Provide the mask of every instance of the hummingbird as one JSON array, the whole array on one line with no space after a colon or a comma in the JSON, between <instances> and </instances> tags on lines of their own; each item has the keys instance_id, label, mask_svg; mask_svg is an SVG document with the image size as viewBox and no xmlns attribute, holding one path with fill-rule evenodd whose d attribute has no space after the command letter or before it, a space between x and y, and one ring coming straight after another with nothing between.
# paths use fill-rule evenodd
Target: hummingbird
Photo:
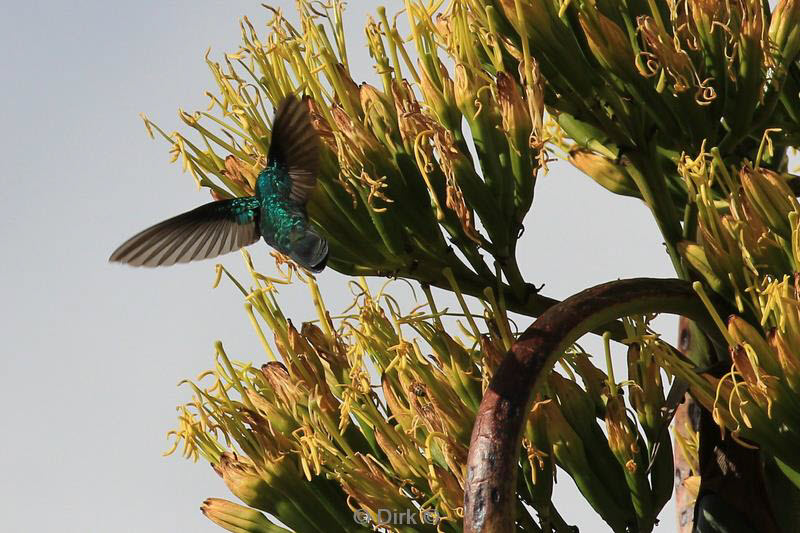
<instances>
[{"instance_id":1,"label":"hummingbird","mask_svg":"<svg viewBox=\"0 0 800 533\"><path fill-rule=\"evenodd\" d=\"M108 261L148 267L166 266L219 256L252 244L263 238L266 243L312 272L321 272L326 264L329 252L328 243L309 222L305 207L315 187L319 164L319 137L312 124L307 103L290 94L278 105L274 116L271 141L266 165L257 178L254 196L214 201L156 224L131 237L113 252Z\"/></svg>"}]
</instances>

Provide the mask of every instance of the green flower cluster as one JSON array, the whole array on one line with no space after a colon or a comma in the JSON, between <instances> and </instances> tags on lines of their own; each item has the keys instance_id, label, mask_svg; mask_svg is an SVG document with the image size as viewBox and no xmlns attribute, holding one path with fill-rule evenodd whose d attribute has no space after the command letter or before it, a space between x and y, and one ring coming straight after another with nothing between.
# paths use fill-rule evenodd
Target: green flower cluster
<instances>
[{"instance_id":1,"label":"green flower cluster","mask_svg":"<svg viewBox=\"0 0 800 533\"><path fill-rule=\"evenodd\" d=\"M231 360L218 343L215 368L191 383L195 397L181 409L174 442L188 458L205 458L245 506L212 498L201 509L212 521L233 532L286 531L274 521L300 532L362 530L352 513L365 513L377 529L408 531L475 531L465 520L464 499L471 482L466 467L472 427L491 380L518 338L506 314L511 310L535 317L554 304L521 277L516 251L526 215L532 206L537 175L554 155L563 157L611 192L644 201L656 220L676 273L697 306L674 284L662 283L685 310L705 306L720 330L711 334L725 372L711 371L711 344L685 358L650 329L648 314L599 327L592 317L563 318L606 334L606 374L577 345L561 353L574 339L548 316L547 328L560 333L557 355L564 371L539 378L533 408L524 421L519 481L507 522L524 531L570 531L570 527L551 501L556 466L568 472L588 502L615 532L651 531L672 492L673 454L665 427L670 417L661 370L688 383L693 396L737 442L774 460L795 493L800 489L800 407L800 211L798 177L788 171L788 150L800 144L800 1L780 0L774 10L755 0L557 0L404 0L401 14L391 19L382 7L366 22L366 37L380 83L356 83L348 60L341 1L297 0L298 25L273 8L265 38L244 18L241 48L218 62L206 58L217 85L206 111L179 114L192 133L167 133L146 118L147 131L160 133L197 182L217 199L250 195L269 148L272 107L289 94L304 94L322 143L321 170L308 214L330 245L330 267L358 278L356 303L341 316L331 317L314 279L277 254L281 279L260 275L244 251L253 284L247 288L229 275L245 296L245 309L269 361L260 367ZM309 287L318 318L297 330L279 309L276 285L291 281L294 272ZM390 276L417 280L426 294L425 305L405 313L387 293L371 293L364 276ZM461 305L458 334L431 296L431 285L455 292ZM676 441L696 474L687 485L698 492L698 435L682 432ZM628 346L628 380L615 380L608 343L612 337ZM384 511L435 513L438 524L382 524ZM648 304L659 301L642 280L634 284ZM475 296L484 313L473 315L462 296ZM614 302L596 316L612 317Z\"/></svg>"}]
</instances>

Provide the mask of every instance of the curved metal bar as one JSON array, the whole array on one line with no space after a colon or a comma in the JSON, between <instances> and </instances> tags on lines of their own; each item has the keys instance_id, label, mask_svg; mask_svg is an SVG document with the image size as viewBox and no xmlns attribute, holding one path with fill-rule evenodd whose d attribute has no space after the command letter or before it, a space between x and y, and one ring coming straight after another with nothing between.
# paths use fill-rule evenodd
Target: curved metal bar
<instances>
[{"instance_id":1,"label":"curved metal bar","mask_svg":"<svg viewBox=\"0 0 800 533\"><path fill-rule=\"evenodd\" d=\"M674 279L637 278L606 283L582 291L547 309L518 339L496 372L481 402L473 428L467 466L467 481L465 491L465 532L511 533L515 530L516 482L523 426L535 393L566 348L586 333L624 316L648 313L665 313L683 316L695 321L711 339L720 340L721 336L703 304L688 282Z\"/></svg>"}]
</instances>

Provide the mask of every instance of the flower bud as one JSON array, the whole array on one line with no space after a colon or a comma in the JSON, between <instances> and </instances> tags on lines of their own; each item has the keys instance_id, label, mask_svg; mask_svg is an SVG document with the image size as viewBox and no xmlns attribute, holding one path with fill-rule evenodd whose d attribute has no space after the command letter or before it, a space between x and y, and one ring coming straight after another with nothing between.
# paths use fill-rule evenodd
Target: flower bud
<instances>
[{"instance_id":1,"label":"flower bud","mask_svg":"<svg viewBox=\"0 0 800 533\"><path fill-rule=\"evenodd\" d=\"M654 442L663 423L661 413L661 409L665 402L660 374L660 369L653 356L647 349L643 351L638 343L631 343L628 349L628 374L635 384L630 390L630 402L637 414L639 420L650 442Z\"/></svg>"},{"instance_id":2,"label":"flower bud","mask_svg":"<svg viewBox=\"0 0 800 533\"><path fill-rule=\"evenodd\" d=\"M451 507L456 508L463 505L464 491L458 478L450 471L443 468L438 465L434 464L433 469L436 481L431 488L434 492L438 489L441 490L443 498Z\"/></svg>"},{"instance_id":3,"label":"flower bud","mask_svg":"<svg viewBox=\"0 0 800 533\"><path fill-rule=\"evenodd\" d=\"M336 92L337 99L341 102L345 99L347 99L350 107L360 116L362 111L359 93L359 86L354 82L345 66L341 63L337 63L335 66L338 84L333 84L335 88L339 88L341 90ZM344 93L340 95L340 91Z\"/></svg>"},{"instance_id":4,"label":"flower bud","mask_svg":"<svg viewBox=\"0 0 800 533\"><path fill-rule=\"evenodd\" d=\"M533 127L538 143L544 143L543 139L544 135L543 130L544 124L546 84L540 69L539 62L535 58L531 58L531 69L529 73L529 77L526 81L525 91L527 100L531 103L531 107L533 114Z\"/></svg>"},{"instance_id":5,"label":"flower bud","mask_svg":"<svg viewBox=\"0 0 800 533\"><path fill-rule=\"evenodd\" d=\"M479 93L479 89L483 86L477 73L470 65L463 63L458 63L455 67L454 92L456 105L463 115L470 121L477 115L479 110L485 106L486 100L485 95Z\"/></svg>"},{"instance_id":6,"label":"flower bud","mask_svg":"<svg viewBox=\"0 0 800 533\"><path fill-rule=\"evenodd\" d=\"M636 456L640 451L638 442L625 413L625 407L621 397L615 396L610 398L607 404L606 423L608 431L609 440L609 444L612 451L617 457L621 464L629 471L634 472L643 465L636 464Z\"/></svg>"},{"instance_id":7,"label":"flower bud","mask_svg":"<svg viewBox=\"0 0 800 533\"><path fill-rule=\"evenodd\" d=\"M605 399L607 395L605 388L608 382L608 378L606 374L592 364L587 354L583 353L579 353L574 356L576 370L581 377L588 395L592 400L595 406L595 417L605 418Z\"/></svg>"},{"instance_id":8,"label":"flower bud","mask_svg":"<svg viewBox=\"0 0 800 533\"><path fill-rule=\"evenodd\" d=\"M596 419L594 403L588 394L582 390L577 383L554 372L548 377L548 383L558 399L560 409L564 417L580 438L586 448L591 450L591 467L609 495L619 507L623 508L629 504L629 497L625 482L624 473L607 443L607 438Z\"/></svg>"},{"instance_id":9,"label":"flower bud","mask_svg":"<svg viewBox=\"0 0 800 533\"><path fill-rule=\"evenodd\" d=\"M625 525L634 519L627 508L621 507L615 502L607 488L594 471L586 454L586 449L582 440L567 421L556 404L551 401L541 403L540 408L544 410L547 423L547 431L554 455L561 467L569 473L583 495L592 506L615 531L622 531L626 529Z\"/></svg>"},{"instance_id":10,"label":"flower bud","mask_svg":"<svg viewBox=\"0 0 800 533\"><path fill-rule=\"evenodd\" d=\"M758 365L764 369L767 373L773 376L781 376L780 367L777 361L774 353L760 332L746 321L740 317L735 315L731 315L728 320L728 331L731 337L739 344L745 344L751 347L757 359Z\"/></svg>"},{"instance_id":11,"label":"flower bud","mask_svg":"<svg viewBox=\"0 0 800 533\"><path fill-rule=\"evenodd\" d=\"M640 16L637 20L637 29L644 44L644 51L642 55L646 61L637 62L641 74L647 76L654 76L660 73L665 73L671 78L673 93L679 93L685 91L695 82L694 69L689 56L676 42L656 20L649 16Z\"/></svg>"},{"instance_id":12,"label":"flower bud","mask_svg":"<svg viewBox=\"0 0 800 533\"><path fill-rule=\"evenodd\" d=\"M245 391L249 400L256 409L258 414L265 418L269 426L268 431L275 436L291 435L291 433L299 427L297 421L291 416L289 412L264 397L264 394L268 394L268 390L259 393L248 387Z\"/></svg>"},{"instance_id":13,"label":"flower bud","mask_svg":"<svg viewBox=\"0 0 800 533\"><path fill-rule=\"evenodd\" d=\"M499 71L496 77L497 90L501 111L502 125L513 148L520 153L527 153L529 149L529 141L532 129L532 122L528 107L521 95L519 86L515 80L505 72Z\"/></svg>"},{"instance_id":14,"label":"flower bud","mask_svg":"<svg viewBox=\"0 0 800 533\"><path fill-rule=\"evenodd\" d=\"M331 109L331 114L335 127L341 134L348 144L347 152L339 151L340 165L353 172L360 172L376 154L385 153L385 147L378 141L373 132L366 128L361 122L350 117L342 108L336 106Z\"/></svg>"},{"instance_id":15,"label":"flower bud","mask_svg":"<svg viewBox=\"0 0 800 533\"><path fill-rule=\"evenodd\" d=\"M746 349L742 345L738 345L730 349L731 358L735 368L749 387L754 388L758 386L759 377L753 365L752 361L749 360Z\"/></svg>"},{"instance_id":16,"label":"flower bud","mask_svg":"<svg viewBox=\"0 0 800 533\"><path fill-rule=\"evenodd\" d=\"M258 473L253 462L248 458L229 452L225 452L220 457L219 462L211 465L214 470L223 480L231 492L238 498L249 506L271 513L275 513L275 500L277 493Z\"/></svg>"},{"instance_id":17,"label":"flower bud","mask_svg":"<svg viewBox=\"0 0 800 533\"><path fill-rule=\"evenodd\" d=\"M413 508L413 503L386 472L381 464L370 455L356 453L342 461L339 480L344 491L363 508L372 514L373 519L377 519L377 510L382 509L406 509Z\"/></svg>"},{"instance_id":18,"label":"flower bud","mask_svg":"<svg viewBox=\"0 0 800 533\"><path fill-rule=\"evenodd\" d=\"M716 275L723 280L728 280L732 275L738 287L746 286L742 274L744 267L741 252L739 245L730 230L734 224L726 223L726 220L731 219L730 214L723 217L711 218L707 220L701 216L698 220L699 245L703 248L708 262Z\"/></svg>"},{"instance_id":19,"label":"flower bud","mask_svg":"<svg viewBox=\"0 0 800 533\"><path fill-rule=\"evenodd\" d=\"M606 189L616 194L637 198L641 198L641 195L633 180L625 170L624 165L617 165L609 159L590 150L579 148L572 148L569 154L569 162Z\"/></svg>"},{"instance_id":20,"label":"flower bud","mask_svg":"<svg viewBox=\"0 0 800 533\"><path fill-rule=\"evenodd\" d=\"M773 330L768 336L769 345L776 351L778 357L778 361L783 372L783 376L789 386L795 394L800 394L800 354L790 349L788 344L781 333Z\"/></svg>"},{"instance_id":21,"label":"flower bud","mask_svg":"<svg viewBox=\"0 0 800 533\"><path fill-rule=\"evenodd\" d=\"M653 497L646 472L647 465L639 445L639 437L635 426L627 417L623 399L616 395L609 398L607 403L606 422L609 447L625 470L625 476L640 529L649 531L655 518L653 505Z\"/></svg>"},{"instance_id":22,"label":"flower bud","mask_svg":"<svg viewBox=\"0 0 800 533\"><path fill-rule=\"evenodd\" d=\"M736 218L741 221L739 239L745 252L744 259L751 266L751 270L756 270L763 274L770 274L779 278L784 272L791 271L791 266L782 245L777 240L775 234L771 233L756 209L755 210L746 195L740 193L738 205L733 203Z\"/></svg>"},{"instance_id":23,"label":"flower bud","mask_svg":"<svg viewBox=\"0 0 800 533\"><path fill-rule=\"evenodd\" d=\"M301 334L321 358L326 361L336 377L342 381L350 367L346 354L346 349L339 338L329 339L321 329L316 325L310 322L304 322L301 327Z\"/></svg>"},{"instance_id":24,"label":"flower bud","mask_svg":"<svg viewBox=\"0 0 800 533\"><path fill-rule=\"evenodd\" d=\"M289 364L293 378L303 383L308 391L313 391L321 395L320 404L324 412L330 415L334 415L338 413L339 402L332 393L326 379L325 370L321 363L317 353L303 336L296 330L291 321L288 321L287 332L291 349L295 357L291 358Z\"/></svg>"},{"instance_id":25,"label":"flower bud","mask_svg":"<svg viewBox=\"0 0 800 533\"><path fill-rule=\"evenodd\" d=\"M394 472L400 479L413 479L421 477L419 473L411 469L411 461L408 456L408 452L418 455L418 450L406 450L396 444L390 437L385 434L383 430L376 428L374 435L377 443L380 448L385 454ZM393 432L393 429L388 430Z\"/></svg>"},{"instance_id":26,"label":"flower bud","mask_svg":"<svg viewBox=\"0 0 800 533\"><path fill-rule=\"evenodd\" d=\"M224 200L232 198L232 196L228 193L224 193L214 189L210 189L210 193L213 200L216 201Z\"/></svg>"},{"instance_id":27,"label":"flower bud","mask_svg":"<svg viewBox=\"0 0 800 533\"><path fill-rule=\"evenodd\" d=\"M713 290L718 293L722 293L726 289L727 285L715 272L710 265L707 257L704 248L695 243L687 241L682 241L677 244L678 251L694 270L698 272Z\"/></svg>"},{"instance_id":28,"label":"flower bud","mask_svg":"<svg viewBox=\"0 0 800 533\"><path fill-rule=\"evenodd\" d=\"M541 44L541 46L551 48L560 44L555 34L558 30L554 25L553 20L544 2L539 0L518 2L517 0L496 0L495 4L498 4L503 13L520 34L524 30L533 41Z\"/></svg>"},{"instance_id":29,"label":"flower bud","mask_svg":"<svg viewBox=\"0 0 800 533\"><path fill-rule=\"evenodd\" d=\"M725 8L725 4L719 2L715 0L689 0L687 3L689 7L691 19L699 37L709 54L719 51L722 43L721 37L724 33L724 20L732 15Z\"/></svg>"},{"instance_id":30,"label":"flower bud","mask_svg":"<svg viewBox=\"0 0 800 533\"><path fill-rule=\"evenodd\" d=\"M565 417L580 435L580 427L587 427L595 422L595 410L594 403L588 394L582 390L578 384L573 381L566 378L553 371L548 377L548 383L552 391L559 400L559 405ZM586 436L582 436L586 441Z\"/></svg>"},{"instance_id":31,"label":"flower bud","mask_svg":"<svg viewBox=\"0 0 800 533\"><path fill-rule=\"evenodd\" d=\"M439 70L433 73L439 79L432 79L425 62L419 61L420 85L426 103L430 106L440 123L449 130L460 128L462 116L455 102L454 89L454 83L450 78L444 65L438 60Z\"/></svg>"},{"instance_id":32,"label":"flower bud","mask_svg":"<svg viewBox=\"0 0 800 533\"><path fill-rule=\"evenodd\" d=\"M580 11L579 16L579 21L588 41L589 47L600 65L624 79L630 78L634 73L634 58L629 39L620 27L610 19L598 11L593 11L592 16Z\"/></svg>"},{"instance_id":33,"label":"flower bud","mask_svg":"<svg viewBox=\"0 0 800 533\"><path fill-rule=\"evenodd\" d=\"M792 235L792 230L788 219L790 213L800 210L800 206L790 188L780 175L766 169L754 169L744 166L739 174L746 197L765 222L770 229L785 239L790 240Z\"/></svg>"},{"instance_id":34,"label":"flower bud","mask_svg":"<svg viewBox=\"0 0 800 533\"><path fill-rule=\"evenodd\" d=\"M383 144L391 149L394 145L393 137L397 131L397 120L394 107L388 100L387 96L369 84L364 83L360 86L359 91L360 101L369 127Z\"/></svg>"},{"instance_id":35,"label":"flower bud","mask_svg":"<svg viewBox=\"0 0 800 533\"><path fill-rule=\"evenodd\" d=\"M236 533L279 533L284 532L288 533L290 531L273 524L260 512L223 499L215 498L209 498L204 501L200 511L213 522L224 529Z\"/></svg>"},{"instance_id":36,"label":"flower bud","mask_svg":"<svg viewBox=\"0 0 800 533\"><path fill-rule=\"evenodd\" d=\"M230 155L225 158L225 169L223 173L227 178L241 187L247 194L254 195L254 190L258 174L258 170L242 162L233 155Z\"/></svg>"},{"instance_id":37,"label":"flower bud","mask_svg":"<svg viewBox=\"0 0 800 533\"><path fill-rule=\"evenodd\" d=\"M411 431L414 421L414 416L406 402L396 393L394 385L385 372L381 378L382 391L392 417L397 421L398 425L406 431Z\"/></svg>"},{"instance_id":38,"label":"flower bud","mask_svg":"<svg viewBox=\"0 0 800 533\"><path fill-rule=\"evenodd\" d=\"M471 356L464 347L445 331L437 328L435 335L442 343L441 345L444 349L438 351L441 357L450 358L447 366L456 367L465 372L470 372L473 364Z\"/></svg>"},{"instance_id":39,"label":"flower bud","mask_svg":"<svg viewBox=\"0 0 800 533\"><path fill-rule=\"evenodd\" d=\"M493 372L497 369L505 357L506 353L499 348L497 346L490 338L488 335L481 335L481 350L485 357L487 369Z\"/></svg>"},{"instance_id":40,"label":"flower bud","mask_svg":"<svg viewBox=\"0 0 800 533\"><path fill-rule=\"evenodd\" d=\"M800 51L800 0L780 0L771 15L768 35L780 63L787 66L793 62Z\"/></svg>"},{"instance_id":41,"label":"flower bud","mask_svg":"<svg viewBox=\"0 0 800 533\"><path fill-rule=\"evenodd\" d=\"M317 133L323 142L323 145L332 150L336 150L336 141L333 131L320 106L313 98L304 98L304 100L308 106L312 124Z\"/></svg>"},{"instance_id":42,"label":"flower bud","mask_svg":"<svg viewBox=\"0 0 800 533\"><path fill-rule=\"evenodd\" d=\"M400 81L392 80L392 97L395 107L399 131L407 153L414 154L417 148L424 153L426 160L430 161L434 160L432 147L426 142L417 147L416 144L419 134L430 130L431 120L423 114L419 103L413 90L408 82L404 80Z\"/></svg>"},{"instance_id":43,"label":"flower bud","mask_svg":"<svg viewBox=\"0 0 800 533\"><path fill-rule=\"evenodd\" d=\"M294 410L297 405L306 405L307 401L299 389L297 382L291 379L288 371L283 363L275 361L261 365L261 371L270 386L270 390L274 394L276 399L288 409Z\"/></svg>"}]
</instances>

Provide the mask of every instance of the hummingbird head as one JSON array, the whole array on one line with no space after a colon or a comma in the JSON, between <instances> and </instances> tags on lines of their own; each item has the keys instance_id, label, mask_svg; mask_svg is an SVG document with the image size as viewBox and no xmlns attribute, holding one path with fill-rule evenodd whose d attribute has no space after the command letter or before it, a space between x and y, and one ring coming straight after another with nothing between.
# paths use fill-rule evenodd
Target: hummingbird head
<instances>
[{"instance_id":1,"label":"hummingbird head","mask_svg":"<svg viewBox=\"0 0 800 533\"><path fill-rule=\"evenodd\" d=\"M329 253L328 243L326 239L318 234L313 228L309 227L292 240L290 248L291 252L289 255L294 261L313 272L320 272L325 268Z\"/></svg>"}]
</instances>

